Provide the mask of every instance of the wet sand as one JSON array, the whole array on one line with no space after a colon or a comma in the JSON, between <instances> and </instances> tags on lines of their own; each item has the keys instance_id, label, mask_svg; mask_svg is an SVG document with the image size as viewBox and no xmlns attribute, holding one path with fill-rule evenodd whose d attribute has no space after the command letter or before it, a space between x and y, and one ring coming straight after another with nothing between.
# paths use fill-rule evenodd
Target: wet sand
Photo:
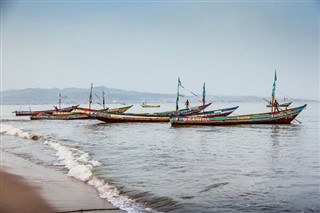
<instances>
[{"instance_id":1,"label":"wet sand","mask_svg":"<svg viewBox=\"0 0 320 213\"><path fill-rule=\"evenodd\" d=\"M125 212L113 206L104 199L101 199L93 188L80 181L54 170L43 167L9 153L1 151L0 190L0 212L13 213L28 212L32 213L61 212L69 212L74 211L80 212L80 210L92 212L124 213Z\"/></svg>"}]
</instances>

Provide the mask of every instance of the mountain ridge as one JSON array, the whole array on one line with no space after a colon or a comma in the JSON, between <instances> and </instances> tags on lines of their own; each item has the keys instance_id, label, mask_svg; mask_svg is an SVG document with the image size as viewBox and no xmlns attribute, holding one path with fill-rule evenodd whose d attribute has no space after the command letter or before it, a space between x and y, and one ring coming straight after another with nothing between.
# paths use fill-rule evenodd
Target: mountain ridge
<instances>
[{"instance_id":1,"label":"mountain ridge","mask_svg":"<svg viewBox=\"0 0 320 213\"><path fill-rule=\"evenodd\" d=\"M59 95L60 91L62 94L62 102L67 103L82 104L88 102L90 89L72 87L61 89L55 87L50 89L37 88L15 89L5 91L1 91L1 104L5 105L36 104L47 104L58 103ZM93 87L93 99L97 102L101 102L103 90L105 93L107 103L113 102L114 103L118 102L133 103L140 103L147 101L150 103L171 103L176 101L176 94L167 94L147 92L129 91L121 89L109 88L103 86ZM219 96L207 95L206 99L209 101L222 102L249 102L247 101L256 102L262 101L266 97L252 96ZM193 101L197 101L200 99L193 96L185 96L180 99L184 98ZM314 100L294 99L298 101L318 101Z\"/></svg>"}]
</instances>

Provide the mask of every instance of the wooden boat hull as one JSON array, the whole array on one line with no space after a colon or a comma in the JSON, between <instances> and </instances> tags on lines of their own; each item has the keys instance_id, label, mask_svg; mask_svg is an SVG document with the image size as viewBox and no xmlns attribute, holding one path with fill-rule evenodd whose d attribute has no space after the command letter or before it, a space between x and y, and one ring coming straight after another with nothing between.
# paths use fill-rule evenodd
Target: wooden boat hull
<instances>
[{"instance_id":1,"label":"wooden boat hull","mask_svg":"<svg viewBox=\"0 0 320 213\"><path fill-rule=\"evenodd\" d=\"M77 107L76 109L80 111L87 112L93 112L108 113L123 113L125 112L133 106L134 105L129 105L131 106L119 107L121 108L103 109L100 110L92 109Z\"/></svg>"},{"instance_id":2,"label":"wooden boat hull","mask_svg":"<svg viewBox=\"0 0 320 213\"><path fill-rule=\"evenodd\" d=\"M33 120L77 120L92 119L91 117L84 113L69 113L51 114L46 114L43 113L39 114L30 116L30 119Z\"/></svg>"},{"instance_id":3,"label":"wooden boat hull","mask_svg":"<svg viewBox=\"0 0 320 213\"><path fill-rule=\"evenodd\" d=\"M119 113L123 113L125 112L133 106L134 105L130 105L130 106L121 107L119 108L107 109L107 111L103 110L99 110L97 111L104 112Z\"/></svg>"},{"instance_id":4,"label":"wooden boat hull","mask_svg":"<svg viewBox=\"0 0 320 213\"><path fill-rule=\"evenodd\" d=\"M219 109L214 110L210 111L201 112L187 115L180 115L180 117L197 118L201 117L204 118L208 118L222 116L227 116L234 112L239 106L235 106L235 107Z\"/></svg>"},{"instance_id":5,"label":"wooden boat hull","mask_svg":"<svg viewBox=\"0 0 320 213\"><path fill-rule=\"evenodd\" d=\"M289 107L289 104L290 106L292 102L287 102L289 103L283 103L278 106L280 107ZM265 106L269 107L272 107L272 104L270 103Z\"/></svg>"},{"instance_id":6,"label":"wooden boat hull","mask_svg":"<svg viewBox=\"0 0 320 213\"><path fill-rule=\"evenodd\" d=\"M134 115L116 114L106 114L104 115L96 115L92 117L95 118L95 119L109 123L113 123L132 122L169 122L170 118L168 117L150 116Z\"/></svg>"},{"instance_id":7,"label":"wooden boat hull","mask_svg":"<svg viewBox=\"0 0 320 213\"><path fill-rule=\"evenodd\" d=\"M136 114L132 113L128 114L129 113L119 114L108 114L96 113L92 113L89 115L93 118L109 123L131 122L167 122L171 121L169 116L164 116L162 115L160 116L156 114ZM236 109L238 108L238 106L236 107L229 108L214 110L212 111L199 113L199 115L195 114L192 115L192 117L207 117L205 118L211 117L222 116L226 116L230 114Z\"/></svg>"},{"instance_id":8,"label":"wooden boat hull","mask_svg":"<svg viewBox=\"0 0 320 213\"><path fill-rule=\"evenodd\" d=\"M170 120L172 126L195 125L225 125L248 124L288 124L307 106L305 105L302 106L285 110L279 112L267 113L253 114L237 116L223 117L204 118L176 116L171 117Z\"/></svg>"}]
</instances>

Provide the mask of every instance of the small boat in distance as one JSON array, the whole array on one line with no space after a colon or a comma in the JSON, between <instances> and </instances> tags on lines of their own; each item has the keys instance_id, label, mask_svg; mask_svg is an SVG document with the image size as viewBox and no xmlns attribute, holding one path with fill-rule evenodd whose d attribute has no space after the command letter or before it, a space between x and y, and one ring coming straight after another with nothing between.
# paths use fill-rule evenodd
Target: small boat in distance
<instances>
[{"instance_id":1,"label":"small boat in distance","mask_svg":"<svg viewBox=\"0 0 320 213\"><path fill-rule=\"evenodd\" d=\"M158 108L161 106L159 105L152 105L146 104L146 102L143 103L139 105L144 108Z\"/></svg>"}]
</instances>

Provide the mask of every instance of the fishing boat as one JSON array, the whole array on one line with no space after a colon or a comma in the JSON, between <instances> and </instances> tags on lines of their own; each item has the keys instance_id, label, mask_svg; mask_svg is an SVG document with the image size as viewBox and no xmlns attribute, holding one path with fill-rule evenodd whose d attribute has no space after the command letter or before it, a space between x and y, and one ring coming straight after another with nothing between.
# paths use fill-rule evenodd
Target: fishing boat
<instances>
[{"instance_id":1,"label":"fishing boat","mask_svg":"<svg viewBox=\"0 0 320 213\"><path fill-rule=\"evenodd\" d=\"M276 108L273 104L271 108L271 112L254 114L250 114L244 115L223 117L219 116L210 118L193 116L184 116L174 115L170 118L170 122L172 126L193 125L225 125L248 124L288 124L292 122L307 105L305 105L294 108L284 110ZM272 103L274 103L275 99L275 92L277 76L275 71L275 75L272 92Z\"/></svg>"},{"instance_id":2,"label":"fishing boat","mask_svg":"<svg viewBox=\"0 0 320 213\"><path fill-rule=\"evenodd\" d=\"M92 114L92 112L90 115L91 117L104 122L111 123L131 122L169 122L170 118L166 116L159 116L152 114L125 114L127 113L119 114L114 114L108 113L110 114L96 113Z\"/></svg>"},{"instance_id":3,"label":"fishing boat","mask_svg":"<svg viewBox=\"0 0 320 213\"><path fill-rule=\"evenodd\" d=\"M92 112L109 113L123 113L125 112L133 106L134 105L128 105L130 106L126 106L117 108L111 108L111 109L109 108L97 110L96 109L84 108L80 107L76 107L76 110L88 112Z\"/></svg>"},{"instance_id":4,"label":"fishing boat","mask_svg":"<svg viewBox=\"0 0 320 213\"><path fill-rule=\"evenodd\" d=\"M161 106L159 105L151 105L144 103L140 104L141 107L146 108L158 108Z\"/></svg>"},{"instance_id":5,"label":"fishing boat","mask_svg":"<svg viewBox=\"0 0 320 213\"><path fill-rule=\"evenodd\" d=\"M284 101L284 102L279 104L279 107L286 107L286 108L290 106L292 103L293 102L286 102L285 98ZM273 107L275 106L271 103L273 102L266 99L262 99L265 100L268 104L267 103L266 107Z\"/></svg>"},{"instance_id":6,"label":"fishing boat","mask_svg":"<svg viewBox=\"0 0 320 213\"><path fill-rule=\"evenodd\" d=\"M170 111L158 113L124 113L120 114L118 113L114 113L90 112L86 112L90 117L95 119L109 123L126 122L168 122L170 121L170 117L173 113L177 112L181 115L185 115L184 113L191 113L199 112L204 109L212 103L210 103L203 106L204 105L198 106L196 106L189 109L183 109L176 111Z\"/></svg>"},{"instance_id":7,"label":"fishing boat","mask_svg":"<svg viewBox=\"0 0 320 213\"><path fill-rule=\"evenodd\" d=\"M24 111L18 110L11 113L15 113L16 116L29 116L36 115L41 113L45 113L50 115L54 113L55 112L70 112L78 107L79 105L70 106L70 107L61 108L61 93L59 93L59 107L54 106L54 109L46 110L32 111L31 109L28 111Z\"/></svg>"},{"instance_id":8,"label":"fishing boat","mask_svg":"<svg viewBox=\"0 0 320 213\"><path fill-rule=\"evenodd\" d=\"M62 111L58 111L51 113L42 112L37 114L31 115L30 118L32 120L76 120L93 119L93 117L88 115L88 113L98 112L103 113L123 113L133 106L133 105L117 108L110 109L105 107L104 91L103 94L103 109L98 110L94 109L91 109L92 101L92 94L93 84L91 84L89 99L89 108L84 108L77 106L71 111L67 112Z\"/></svg>"},{"instance_id":9,"label":"fishing boat","mask_svg":"<svg viewBox=\"0 0 320 213\"><path fill-rule=\"evenodd\" d=\"M192 116L171 116L170 121L172 126L191 125L224 125L247 124L287 124L291 123L293 119L295 119L298 114L306 107L306 103L305 105L298 107L277 112L260 113L256 114L240 115L241 116L215 117L211 118Z\"/></svg>"},{"instance_id":10,"label":"fishing boat","mask_svg":"<svg viewBox=\"0 0 320 213\"><path fill-rule=\"evenodd\" d=\"M279 104L279 107L289 107L290 104L291 106L292 102L285 102L287 103L283 103ZM271 103L270 101L269 104L266 105L266 107L274 107Z\"/></svg>"},{"instance_id":11,"label":"fishing boat","mask_svg":"<svg viewBox=\"0 0 320 213\"><path fill-rule=\"evenodd\" d=\"M126 122L169 122L170 120L170 116L174 116L173 114L167 115L169 114L160 114L160 115L156 113L126 113L120 114L104 113L95 112L91 113L88 113L90 117L94 118L95 119L109 123ZM213 118L211 117L222 116L226 116L230 114L235 110L239 107L238 106L230 108L221 109L204 112L200 112L201 110L205 108L203 105L197 107L199 113L195 113L191 114L192 116L196 117ZM189 114L188 115L181 113L180 112L179 116L183 117L187 117L191 115ZM206 105L207 106L210 104Z\"/></svg>"},{"instance_id":12,"label":"fishing boat","mask_svg":"<svg viewBox=\"0 0 320 213\"><path fill-rule=\"evenodd\" d=\"M83 113L86 112L93 112L110 113L123 113L125 112L133 106L133 105L126 106L117 108L106 108L105 105L105 100L104 91L102 92L103 96L102 104L103 109L98 109L100 110L95 109L91 109L92 101L93 88L93 84L91 82L91 85L89 97L89 107L87 108L77 107L76 110ZM97 95L96 96L100 99Z\"/></svg>"},{"instance_id":13,"label":"fishing boat","mask_svg":"<svg viewBox=\"0 0 320 213\"><path fill-rule=\"evenodd\" d=\"M209 111L200 112L191 114L183 115L184 114L177 115L177 114L172 116L189 117L196 117L209 118L221 116L227 116L234 112L239 106L237 106L228 108L217 109Z\"/></svg>"},{"instance_id":14,"label":"fishing boat","mask_svg":"<svg viewBox=\"0 0 320 213\"><path fill-rule=\"evenodd\" d=\"M15 113L17 117L18 116L27 116L36 115L40 113L52 114L54 112L69 112L76 108L78 106L76 105L74 106L68 107L59 109L57 108L51 110L47 110L33 111L32 110L28 111L16 111L12 112Z\"/></svg>"},{"instance_id":15,"label":"fishing boat","mask_svg":"<svg viewBox=\"0 0 320 213\"><path fill-rule=\"evenodd\" d=\"M209 111L203 111L213 103L205 103L205 83L203 89L203 98L202 96L203 104L201 105L183 109L179 109L178 103L179 101L179 86L181 86L180 78L178 81L178 87L176 103L176 110L154 113L125 113L121 114L103 113L97 112L93 113L89 113L90 116L101 121L110 123L123 122L170 122L170 116L177 115L182 116L186 116L190 115L200 117L204 117L209 118L219 116L226 116L230 114L239 107L238 106L229 108L215 110Z\"/></svg>"}]
</instances>

